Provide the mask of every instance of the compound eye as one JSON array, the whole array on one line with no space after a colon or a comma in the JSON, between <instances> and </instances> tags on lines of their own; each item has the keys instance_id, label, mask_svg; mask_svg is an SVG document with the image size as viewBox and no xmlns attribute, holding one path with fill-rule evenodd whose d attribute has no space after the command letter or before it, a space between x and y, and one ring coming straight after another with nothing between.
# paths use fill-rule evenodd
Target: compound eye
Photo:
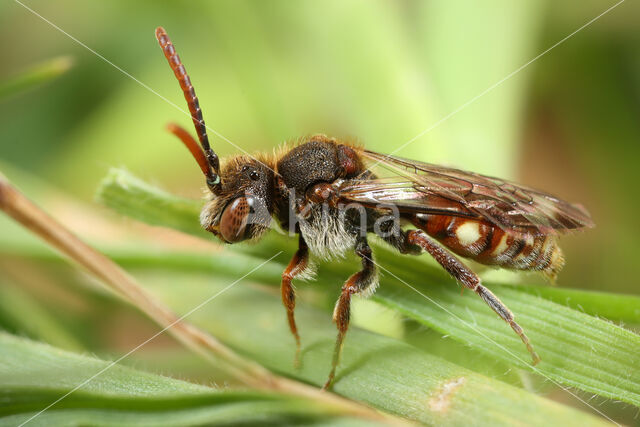
<instances>
[{"instance_id":1,"label":"compound eye","mask_svg":"<svg viewBox=\"0 0 640 427\"><path fill-rule=\"evenodd\" d=\"M224 208L220 221L219 228L220 233L224 240L229 243L234 243L242 241L249 237L249 227L247 227L248 218L251 210L252 201L250 197L243 196L235 199Z\"/></svg>"}]
</instances>

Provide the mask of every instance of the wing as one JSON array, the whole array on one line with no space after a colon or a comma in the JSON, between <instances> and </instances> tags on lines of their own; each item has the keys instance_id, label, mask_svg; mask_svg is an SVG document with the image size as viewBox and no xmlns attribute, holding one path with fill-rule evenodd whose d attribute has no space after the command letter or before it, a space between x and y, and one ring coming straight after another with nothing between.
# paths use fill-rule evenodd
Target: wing
<instances>
[{"instance_id":1,"label":"wing","mask_svg":"<svg viewBox=\"0 0 640 427\"><path fill-rule=\"evenodd\" d=\"M340 197L347 202L356 202L371 206L383 204L394 204L402 213L423 213L437 215L449 215L483 219L507 231L540 234L562 233L594 225L587 211L581 206L569 203L546 193L500 179L474 173L377 153L366 150L361 155L375 166L379 166L388 170L391 176L369 179L364 176L360 179L345 181L340 190Z\"/></svg>"}]
</instances>

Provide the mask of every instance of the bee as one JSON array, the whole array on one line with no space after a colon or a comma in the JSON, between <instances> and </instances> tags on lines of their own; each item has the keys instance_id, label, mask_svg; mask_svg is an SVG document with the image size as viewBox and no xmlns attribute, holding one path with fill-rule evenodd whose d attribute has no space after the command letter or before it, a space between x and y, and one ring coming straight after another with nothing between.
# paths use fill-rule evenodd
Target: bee
<instances>
[{"instance_id":1,"label":"bee","mask_svg":"<svg viewBox=\"0 0 640 427\"><path fill-rule=\"evenodd\" d=\"M457 256L470 259L482 264L514 270L538 271L553 281L565 263L557 239L560 234L594 226L589 214L581 205L568 203L549 194L504 180L479 174L378 153L325 135L313 135L276 154L237 155L221 163L211 147L199 102L187 72L165 30L159 26L154 33L184 93L200 144L195 141L185 129L171 123L168 127L187 147L203 172L210 195L201 212L200 220L202 227L227 244L250 240L257 241L269 231L272 220L298 237L298 248L282 275L281 292L289 327L296 343L296 361L299 356L300 340L294 314L296 300L292 280L309 274L313 267L310 255L328 260L352 250L361 259L361 269L345 281L334 309L333 318L338 330L330 373L323 388L329 388L335 376L350 318L351 295L371 295L378 285L377 269L367 237L373 232L402 254L417 255L426 252L465 288L472 290L520 337L536 365L540 359L523 330L516 322L512 313ZM379 166L383 173L375 173L373 166Z\"/></svg>"}]
</instances>

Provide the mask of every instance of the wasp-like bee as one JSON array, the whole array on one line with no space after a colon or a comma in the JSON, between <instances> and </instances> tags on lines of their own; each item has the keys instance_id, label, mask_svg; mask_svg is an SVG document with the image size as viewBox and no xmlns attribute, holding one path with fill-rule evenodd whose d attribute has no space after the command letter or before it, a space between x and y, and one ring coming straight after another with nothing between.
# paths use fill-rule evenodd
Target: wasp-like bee
<instances>
[{"instance_id":1,"label":"wasp-like bee","mask_svg":"<svg viewBox=\"0 0 640 427\"><path fill-rule=\"evenodd\" d=\"M171 124L168 129L181 139L199 164L211 194L201 213L201 226L226 243L260 239L267 231L273 217L282 228L298 235L299 247L282 276L281 291L290 329L295 339L299 355L300 341L294 316L295 296L292 279L301 277L311 269L310 254L327 259L353 250L361 260L362 268L345 281L333 315L338 331L331 370L324 388L328 388L333 380L350 319L350 301L353 294L372 294L378 284L376 267L367 238L367 233L375 233L401 253L416 255L426 251L462 285L478 294L521 338L536 364L540 359L511 312L491 291L481 284L479 277L451 253L488 265L517 270L540 271L553 281L565 262L557 241L557 235L593 225L588 213L580 206L566 202L543 192L487 176L377 153L324 135L314 135L275 155L235 156L221 164L209 143L201 110L191 82L165 30L158 27L156 37L183 90L201 146L182 128ZM387 172L385 176L374 173L372 166L379 166Z\"/></svg>"}]
</instances>

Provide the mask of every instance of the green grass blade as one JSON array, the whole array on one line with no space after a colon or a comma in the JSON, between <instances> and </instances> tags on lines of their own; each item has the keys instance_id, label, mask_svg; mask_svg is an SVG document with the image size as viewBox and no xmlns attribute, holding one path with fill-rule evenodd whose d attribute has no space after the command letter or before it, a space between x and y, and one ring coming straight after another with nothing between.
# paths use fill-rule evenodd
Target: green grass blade
<instances>
[{"instance_id":1,"label":"green grass blade","mask_svg":"<svg viewBox=\"0 0 640 427\"><path fill-rule=\"evenodd\" d=\"M345 346L343 357L333 390L342 395L421 422L440 425L482 424L501 425L522 422L533 424L544 423L544 419L564 419L571 422L565 417L579 414L573 410L497 380L476 373L424 352L404 342L351 327ZM320 386L327 379L336 332L329 313L308 306L305 301L300 301L295 311L303 342L300 368L296 369L293 364L295 350L293 338L288 330L279 292L271 287L241 283L234 286L191 315L188 320L210 332L237 351L281 374ZM231 280L208 275L185 274L159 277L144 282L151 283L150 289L163 300L168 301L178 313L183 313L225 288ZM240 274L260 261L255 259L235 274ZM581 418L579 422L594 422L593 417Z\"/></svg>"},{"instance_id":2,"label":"green grass blade","mask_svg":"<svg viewBox=\"0 0 640 427\"><path fill-rule=\"evenodd\" d=\"M520 319L531 305L543 308L542 316L552 313L556 321L565 322L564 316L569 316L568 324L585 319L588 326L593 319L558 304L551 304L523 293L539 290L567 291L575 300L585 294L587 300L595 293L591 292L529 286L493 286L494 291L519 315L518 320L526 326L539 351L545 353L544 362L538 368L556 381L616 399L623 399L632 403L637 402L637 388L638 381L634 376L633 364L627 366L608 363L608 359L614 357L615 347L589 346L592 341L610 340L637 342L637 336L605 322L596 322L597 334L588 327L578 331L584 336L576 338L580 344L567 344L563 328L544 328L544 324L531 326L528 321ZM393 279L388 277L383 279L384 285L374 297L375 300L441 332L488 355L491 360L499 360L531 369L528 365L528 357L521 344L500 321L491 319L492 314L471 293L461 298L456 287L447 280L426 286L407 278L424 293L472 325L476 325L476 316L483 318L483 324L493 325L490 329L479 327L480 331L508 349L525 363L521 363L485 338L476 334L471 328L460 325L456 319ZM237 274L253 258L237 253L223 252L214 257L196 252L155 253L147 249L112 250L105 250L115 261L127 268L161 268L177 271L206 272L221 277L235 278ZM264 283L278 284L283 267L283 263L270 263L252 275L252 279ZM39 251L34 248L5 247L0 250L34 258L40 261L51 261L59 258L49 251ZM577 362L568 366L561 360L551 360L558 355L546 352L548 347L567 347L566 352L577 354ZM338 283L348 273L346 268L344 272L320 271L319 280L333 289L332 284ZM606 309L604 302L620 300L617 295L599 293L597 302ZM622 347L628 361L633 361L635 357L628 343ZM637 297L629 296L619 303L630 302L628 312L633 313L633 302ZM605 379L605 386L598 378ZM591 308L587 303L581 307ZM621 381L626 376L628 381ZM593 355L593 366L590 359Z\"/></svg>"},{"instance_id":3,"label":"green grass blade","mask_svg":"<svg viewBox=\"0 0 640 427\"><path fill-rule=\"evenodd\" d=\"M634 323L640 323L640 297L635 295L613 294L604 292L553 287L531 286L516 286L517 289L572 308L576 309L585 313L606 318L613 321L620 321Z\"/></svg>"},{"instance_id":4,"label":"green grass blade","mask_svg":"<svg viewBox=\"0 0 640 427\"><path fill-rule=\"evenodd\" d=\"M207 236L206 232L200 227L198 218L201 202L177 197L146 183L125 170L119 169L111 169L99 188L96 199L121 214L129 216L152 225L157 225L174 229L198 236Z\"/></svg>"},{"instance_id":5,"label":"green grass blade","mask_svg":"<svg viewBox=\"0 0 640 427\"><path fill-rule=\"evenodd\" d=\"M44 341L61 348L74 351L84 350L83 345L78 342L73 335L69 333L61 323L38 302L27 293L15 286L10 286L0 279L0 329L19 332L35 339Z\"/></svg>"},{"instance_id":6,"label":"green grass blade","mask_svg":"<svg viewBox=\"0 0 640 427\"><path fill-rule=\"evenodd\" d=\"M236 266L243 263L244 259L238 256L239 251L225 252L215 256L219 258L212 263L211 256L200 251L179 251L168 253L164 251L156 251L146 246L134 247L103 247L96 241L95 245L116 262L126 268L148 268L161 267L169 270L208 272L219 274L235 271ZM631 323L640 323L640 297L633 295L624 295L584 290L521 284L515 285L500 284L492 287L507 287L552 301L560 305L572 308L584 313L605 318L607 320ZM0 254L14 255L44 262L57 262L61 259L57 254L37 241L31 242L12 238L0 242ZM259 277L266 276L265 281L279 281L280 273L279 266L269 273L255 272ZM270 247L293 250L294 245L283 241L271 242L271 239L263 242ZM244 247L244 253L253 253L260 256L262 251ZM210 238L199 229L191 234ZM155 222L156 226L162 222ZM198 207L194 203L194 209ZM431 266L426 267L431 270Z\"/></svg>"},{"instance_id":7,"label":"green grass blade","mask_svg":"<svg viewBox=\"0 0 640 427\"><path fill-rule=\"evenodd\" d=\"M0 425L19 425L100 371L105 371L32 420L28 425L192 425L270 423L274 424L301 423L317 423L331 425L335 422L346 425L361 424L358 420L336 417L331 407L306 400L268 393L225 390L217 390L117 365L106 369L110 362L71 353L4 333L0 334Z\"/></svg>"},{"instance_id":8,"label":"green grass blade","mask_svg":"<svg viewBox=\"0 0 640 427\"><path fill-rule=\"evenodd\" d=\"M472 419L493 424L509 424L516 421L517 412L530 410L544 417L570 418L579 414L566 414L560 406L502 383L471 372L438 358L423 353L408 345L353 328L348 339L348 351L339 374L340 385L336 384L336 390L352 398L361 399L390 411L433 423L458 424ZM247 284L240 284L225 296L223 305L212 304L200 311L190 320L214 333L238 350L279 372L321 385L327 372L335 332L327 315L307 308L302 303L298 310L300 325L304 329L303 370L298 371L292 368L293 346L285 324L279 298L268 288L239 287ZM157 283L153 288L164 299L173 303L173 307L183 312L219 291L223 286L212 283L209 274L202 280L194 280L191 274L187 277L172 277L145 281ZM462 397L465 401L456 412L441 414L437 411L416 413L426 402L437 408L440 400L433 397L439 395L437 385L464 378L465 388L470 387ZM244 257L243 268L260 261ZM101 404L118 407L122 401L115 400ZM0 371L0 389L4 386L6 378ZM22 357L26 366L35 366L30 359ZM591 423L594 419L578 417L581 422ZM63 386L68 387L76 381L73 377ZM97 416L92 409L87 411L89 417ZM387 392L395 397L390 401L386 400ZM500 409L502 405L511 409L515 404L513 411ZM542 422L542 418L534 418L531 423ZM56 374L52 373L52 382L56 383ZM237 265L236 274L244 270ZM0 364L8 364L0 358ZM486 408L490 401L494 406ZM482 394L482 399L473 397ZM104 387L98 382L97 388Z\"/></svg>"},{"instance_id":9,"label":"green grass blade","mask_svg":"<svg viewBox=\"0 0 640 427\"><path fill-rule=\"evenodd\" d=\"M530 366L530 358L519 338L488 309L482 300L470 293L462 297L454 284L435 285L414 279L411 283L422 293L438 303L441 307L436 306L408 288L391 284L382 289L375 297L377 301L419 322L429 326L498 360L538 373L559 383L614 399L640 406L640 377L637 367L640 362L640 336L610 323L543 299L507 287L494 287L495 294L516 314L516 319L524 329L542 358L542 362L536 367Z\"/></svg>"},{"instance_id":10,"label":"green grass blade","mask_svg":"<svg viewBox=\"0 0 640 427\"><path fill-rule=\"evenodd\" d=\"M25 91L54 79L68 71L73 64L72 58L66 56L62 56L32 67L27 70L0 83L0 100L7 98L15 94Z\"/></svg>"}]
</instances>

